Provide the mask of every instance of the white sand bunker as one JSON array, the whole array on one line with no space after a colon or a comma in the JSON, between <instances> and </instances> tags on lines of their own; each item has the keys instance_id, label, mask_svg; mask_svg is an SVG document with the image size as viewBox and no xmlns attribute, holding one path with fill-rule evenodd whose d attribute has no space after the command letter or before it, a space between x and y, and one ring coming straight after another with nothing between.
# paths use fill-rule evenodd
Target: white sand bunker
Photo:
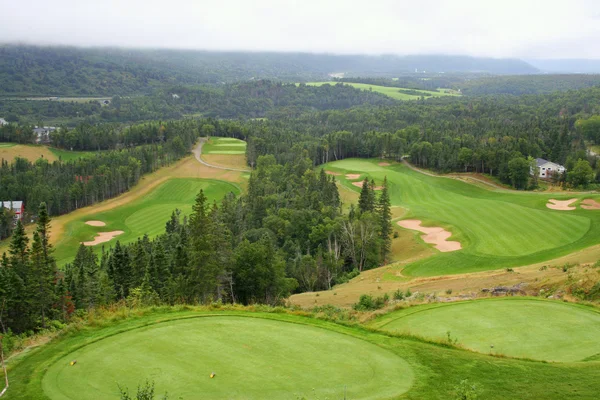
<instances>
[{"instance_id":1,"label":"white sand bunker","mask_svg":"<svg viewBox=\"0 0 600 400\"><path fill-rule=\"evenodd\" d=\"M359 179L361 175L359 174L347 174L345 175L347 179L352 180Z\"/></svg>"},{"instance_id":2,"label":"white sand bunker","mask_svg":"<svg viewBox=\"0 0 600 400\"><path fill-rule=\"evenodd\" d=\"M82 242L83 245L88 246L92 246L110 241L110 240L119 235L123 234L125 232L120 230L118 231L104 232L100 232L96 234L96 236L93 241Z\"/></svg>"},{"instance_id":3,"label":"white sand bunker","mask_svg":"<svg viewBox=\"0 0 600 400\"><path fill-rule=\"evenodd\" d=\"M385 162L381 162L379 163L378 164L378 165L384 167L389 166L392 164Z\"/></svg>"},{"instance_id":4,"label":"white sand bunker","mask_svg":"<svg viewBox=\"0 0 600 400\"><path fill-rule=\"evenodd\" d=\"M99 227L103 227L107 224L101 221L97 221L91 220L93 221L86 221L85 224L90 226Z\"/></svg>"},{"instance_id":5,"label":"white sand bunker","mask_svg":"<svg viewBox=\"0 0 600 400\"><path fill-rule=\"evenodd\" d=\"M600 209L600 203L592 199L586 199L582 201L581 208L588 210L595 210Z\"/></svg>"},{"instance_id":6,"label":"white sand bunker","mask_svg":"<svg viewBox=\"0 0 600 400\"><path fill-rule=\"evenodd\" d=\"M554 199L549 199L547 204L545 205L549 208L555 210L561 210L563 211L574 210L577 208L573 206L569 206L569 205L578 200L575 198L571 199L562 201Z\"/></svg>"},{"instance_id":7,"label":"white sand bunker","mask_svg":"<svg viewBox=\"0 0 600 400\"><path fill-rule=\"evenodd\" d=\"M336 176L342 175L341 174L336 172L330 171L325 171L326 174Z\"/></svg>"},{"instance_id":8,"label":"white sand bunker","mask_svg":"<svg viewBox=\"0 0 600 400\"><path fill-rule=\"evenodd\" d=\"M357 182L354 182L352 183L354 186L362 188L363 184L363 182L361 181ZM383 187L381 186L376 186L375 185L374 190L382 190Z\"/></svg>"},{"instance_id":9,"label":"white sand bunker","mask_svg":"<svg viewBox=\"0 0 600 400\"><path fill-rule=\"evenodd\" d=\"M448 252L460 250L462 247L460 242L446 240L453 234L440 227L423 227L420 220L403 220L398 222L398 225L404 228L420 231L425 234L421 236L424 242L434 244L437 249L442 252Z\"/></svg>"}]
</instances>

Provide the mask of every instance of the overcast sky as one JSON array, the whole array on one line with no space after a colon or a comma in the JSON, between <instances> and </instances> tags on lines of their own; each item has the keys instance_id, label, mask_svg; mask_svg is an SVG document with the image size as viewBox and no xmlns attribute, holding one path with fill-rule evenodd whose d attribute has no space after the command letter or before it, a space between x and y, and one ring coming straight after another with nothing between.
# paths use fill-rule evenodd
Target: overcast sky
<instances>
[{"instance_id":1,"label":"overcast sky","mask_svg":"<svg viewBox=\"0 0 600 400\"><path fill-rule=\"evenodd\" d=\"M0 0L2 15L0 26L0 41L49 44L226 50L260 50L379 54L383 53L406 54L463 54L479 56L531 58L600 58L600 0L314 0L21 0Z\"/></svg>"}]
</instances>

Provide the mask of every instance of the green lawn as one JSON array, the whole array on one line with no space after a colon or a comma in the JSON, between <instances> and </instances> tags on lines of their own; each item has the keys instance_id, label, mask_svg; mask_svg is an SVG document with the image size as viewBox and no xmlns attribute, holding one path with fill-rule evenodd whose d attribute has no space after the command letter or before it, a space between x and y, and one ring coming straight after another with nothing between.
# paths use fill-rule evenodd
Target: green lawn
<instances>
[{"instance_id":1,"label":"green lawn","mask_svg":"<svg viewBox=\"0 0 600 400\"><path fill-rule=\"evenodd\" d=\"M16 145L13 143L0 143L0 148L8 148L13 147Z\"/></svg>"},{"instance_id":2,"label":"green lawn","mask_svg":"<svg viewBox=\"0 0 600 400\"><path fill-rule=\"evenodd\" d=\"M340 325L312 318L272 312L181 310L162 308L153 312L132 312L129 317L97 321L96 327L81 326L47 344L33 349L9 361L10 387L4 399L48 399L53 400L118 399L117 384L126 385L131 391L148 379L155 382L157 395L168 391L169 399L343 399L369 399L455 399L454 388L463 378L478 386L480 399L595 399L600 389L600 370L598 362L568 363L547 363L499 358L422 342L411 338L396 337L355 327ZM78 361L73 367L67 364L74 359ZM214 379L208 378L211 372L217 373Z\"/></svg>"},{"instance_id":3,"label":"green lawn","mask_svg":"<svg viewBox=\"0 0 600 400\"><path fill-rule=\"evenodd\" d=\"M410 334L437 340L447 339L447 333L462 346L479 352L550 361L569 362L580 361L600 355L600 313L597 309L555 301L512 298L505 298L418 306L391 313L375 321L372 326L386 331Z\"/></svg>"},{"instance_id":4,"label":"green lawn","mask_svg":"<svg viewBox=\"0 0 600 400\"><path fill-rule=\"evenodd\" d=\"M378 166L378 160L347 159L324 165L325 169L342 173L339 178L344 185L356 191L361 190L353 185L342 175L348 173L361 173L375 179L380 185L386 175L389 183L392 204L408 209L403 219L421 219L425 226L442 226L454 234L449 240L461 241L463 249L455 252L439 253L426 259L411 264L403 270L403 274L425 276L470 272L525 265L558 257L600 242L600 212L580 209L573 211L559 211L547 209L546 204L549 198L563 199L597 197L593 195L532 193L503 190L491 190L448 178L426 176L401 164L385 167Z\"/></svg>"},{"instance_id":5,"label":"green lawn","mask_svg":"<svg viewBox=\"0 0 600 400\"><path fill-rule=\"evenodd\" d=\"M202 188L210 202L221 199L228 192L241 193L236 185L224 181L216 180L188 178L172 178L164 183L142 198L122 206L91 216L83 217L67 224L64 233L55 246L55 256L61 265L73 258L76 252L80 242L93 240L97 232L108 232L121 230L125 232L103 245L113 245L118 240L124 243L131 242L147 233L151 237L164 233L165 225L175 208L181 210L184 216L190 213L196 196ZM85 224L87 220L101 221L107 224L102 227L93 227ZM101 249L102 244L94 246Z\"/></svg>"},{"instance_id":6,"label":"green lawn","mask_svg":"<svg viewBox=\"0 0 600 400\"><path fill-rule=\"evenodd\" d=\"M49 147L50 151L58 158L62 161L65 162L76 160L80 158L88 158L93 156L99 152L93 151L72 151L60 149L52 147Z\"/></svg>"},{"instance_id":7,"label":"green lawn","mask_svg":"<svg viewBox=\"0 0 600 400\"><path fill-rule=\"evenodd\" d=\"M397 100L411 100L420 99L422 96L418 96L401 93L400 90L413 90L406 88L390 87L358 83L343 82L345 85L349 85L362 90L370 90L381 93ZM452 96L457 96L457 94L453 94L442 90L438 92L423 90L417 90L419 93L428 94L432 95L425 98L433 97ZM308 82L307 85L316 86L320 86L328 84L330 85L334 85L338 82Z\"/></svg>"},{"instance_id":8,"label":"green lawn","mask_svg":"<svg viewBox=\"0 0 600 400\"><path fill-rule=\"evenodd\" d=\"M204 154L211 154L232 155L245 154L246 150L246 142L238 139L233 138L211 137L209 141L203 145L202 152Z\"/></svg>"}]
</instances>

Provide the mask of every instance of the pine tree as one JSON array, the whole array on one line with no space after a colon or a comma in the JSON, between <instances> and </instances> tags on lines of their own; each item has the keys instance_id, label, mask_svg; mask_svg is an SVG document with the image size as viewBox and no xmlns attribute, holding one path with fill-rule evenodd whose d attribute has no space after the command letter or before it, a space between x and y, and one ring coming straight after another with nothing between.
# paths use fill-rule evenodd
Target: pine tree
<instances>
[{"instance_id":1,"label":"pine tree","mask_svg":"<svg viewBox=\"0 0 600 400\"><path fill-rule=\"evenodd\" d=\"M385 264L387 257L391 249L392 218L391 209L387 178L385 176L382 189L378 203L378 211L380 220L381 256L382 262Z\"/></svg>"},{"instance_id":2,"label":"pine tree","mask_svg":"<svg viewBox=\"0 0 600 400\"><path fill-rule=\"evenodd\" d=\"M55 300L55 291L56 273L54 261L48 259L48 245L46 241L46 250L44 247L44 240L37 229L33 236L30 264L31 277L28 281L27 293L31 312L41 318L41 327L45 329L47 319ZM42 235L48 232L41 230Z\"/></svg>"},{"instance_id":3,"label":"pine tree","mask_svg":"<svg viewBox=\"0 0 600 400\"><path fill-rule=\"evenodd\" d=\"M370 210L370 187L368 178L365 178L363 182L362 187L359 198L358 204L359 212L362 213L366 212Z\"/></svg>"}]
</instances>

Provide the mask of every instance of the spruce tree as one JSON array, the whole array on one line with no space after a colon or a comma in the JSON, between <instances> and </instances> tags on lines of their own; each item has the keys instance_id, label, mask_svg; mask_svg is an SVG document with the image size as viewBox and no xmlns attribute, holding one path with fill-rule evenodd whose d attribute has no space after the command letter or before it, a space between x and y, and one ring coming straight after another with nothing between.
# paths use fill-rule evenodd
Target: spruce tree
<instances>
[{"instance_id":1,"label":"spruce tree","mask_svg":"<svg viewBox=\"0 0 600 400\"><path fill-rule=\"evenodd\" d=\"M365 178L363 181L362 187L359 198L358 204L359 212L362 213L369 211L370 207L370 186L368 178Z\"/></svg>"},{"instance_id":2,"label":"spruce tree","mask_svg":"<svg viewBox=\"0 0 600 400\"><path fill-rule=\"evenodd\" d=\"M380 221L381 256L382 263L385 263L390 252L391 248L392 219L391 208L387 178L385 176L382 189L378 203L378 210Z\"/></svg>"}]
</instances>

